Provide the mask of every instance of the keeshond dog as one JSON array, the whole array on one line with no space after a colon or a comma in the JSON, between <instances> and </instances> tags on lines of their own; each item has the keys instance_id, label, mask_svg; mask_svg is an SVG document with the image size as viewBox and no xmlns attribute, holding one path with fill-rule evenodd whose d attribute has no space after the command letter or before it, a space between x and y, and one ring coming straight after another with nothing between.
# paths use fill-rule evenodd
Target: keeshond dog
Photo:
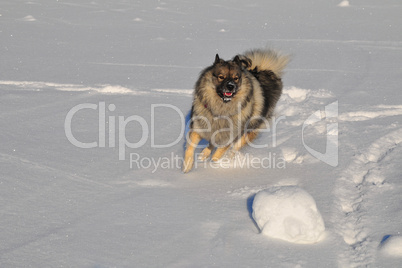
<instances>
[{"instance_id":1,"label":"keeshond dog","mask_svg":"<svg viewBox=\"0 0 402 268\"><path fill-rule=\"evenodd\" d=\"M289 60L288 56L270 49L255 49L236 56L232 60L226 61L221 59L217 53L214 63L202 71L198 80L195 85L194 98L191 111L191 116L182 171L186 173L192 169L194 162L194 152L199 142L204 139L210 143L199 155L198 159L204 161L210 157L212 151L216 148L210 160L217 161L231 148L236 151L256 138L260 129L268 124L273 115L274 109L281 95L283 86L281 78L283 71Z\"/></svg>"}]
</instances>

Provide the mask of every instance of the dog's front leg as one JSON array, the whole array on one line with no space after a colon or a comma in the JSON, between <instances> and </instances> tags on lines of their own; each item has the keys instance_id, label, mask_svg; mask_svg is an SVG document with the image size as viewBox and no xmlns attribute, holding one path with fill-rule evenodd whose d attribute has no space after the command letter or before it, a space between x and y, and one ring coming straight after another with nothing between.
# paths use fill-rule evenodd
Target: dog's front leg
<instances>
[{"instance_id":1,"label":"dog's front leg","mask_svg":"<svg viewBox=\"0 0 402 268\"><path fill-rule=\"evenodd\" d=\"M252 131L247 133L246 133L234 144L233 149L234 151L238 151L239 150L247 144L249 144L257 138L258 134L258 132L256 131Z\"/></svg>"},{"instance_id":2,"label":"dog's front leg","mask_svg":"<svg viewBox=\"0 0 402 268\"><path fill-rule=\"evenodd\" d=\"M221 147L217 148L217 149L213 155L211 159L213 162L217 162L226 152L230 147L230 145L227 146L223 147Z\"/></svg>"},{"instance_id":3,"label":"dog's front leg","mask_svg":"<svg viewBox=\"0 0 402 268\"><path fill-rule=\"evenodd\" d=\"M201 136L197 133L193 131L193 132L190 133L186 148L184 160L182 169L183 173L187 173L188 172L192 169L194 162L194 153L195 149L200 141L201 140Z\"/></svg>"},{"instance_id":4,"label":"dog's front leg","mask_svg":"<svg viewBox=\"0 0 402 268\"><path fill-rule=\"evenodd\" d=\"M211 142L208 146L209 147L204 148L200 155L199 154L198 160L203 161L207 160L207 159L210 155L212 151L214 148L214 147Z\"/></svg>"}]
</instances>

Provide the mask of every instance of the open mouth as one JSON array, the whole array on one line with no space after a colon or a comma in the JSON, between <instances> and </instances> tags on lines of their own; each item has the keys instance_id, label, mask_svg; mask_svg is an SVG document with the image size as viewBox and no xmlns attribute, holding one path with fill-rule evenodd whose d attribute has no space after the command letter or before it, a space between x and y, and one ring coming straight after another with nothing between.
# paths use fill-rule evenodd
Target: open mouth
<instances>
[{"instance_id":1,"label":"open mouth","mask_svg":"<svg viewBox=\"0 0 402 268\"><path fill-rule=\"evenodd\" d=\"M231 101L232 97L233 99L234 93L232 92L223 92L222 100L226 103L227 102Z\"/></svg>"}]
</instances>

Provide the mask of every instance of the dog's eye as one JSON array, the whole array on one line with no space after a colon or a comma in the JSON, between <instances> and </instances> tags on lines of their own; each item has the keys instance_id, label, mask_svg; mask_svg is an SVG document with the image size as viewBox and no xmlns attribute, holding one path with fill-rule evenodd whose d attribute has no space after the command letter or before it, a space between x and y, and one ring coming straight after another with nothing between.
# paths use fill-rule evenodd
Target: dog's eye
<instances>
[{"instance_id":1,"label":"dog's eye","mask_svg":"<svg viewBox=\"0 0 402 268\"><path fill-rule=\"evenodd\" d=\"M224 80L224 76L223 75L219 75L218 78L220 80Z\"/></svg>"},{"instance_id":2,"label":"dog's eye","mask_svg":"<svg viewBox=\"0 0 402 268\"><path fill-rule=\"evenodd\" d=\"M238 77L234 77L233 81L234 80L236 82L240 81L239 80L239 78Z\"/></svg>"}]
</instances>

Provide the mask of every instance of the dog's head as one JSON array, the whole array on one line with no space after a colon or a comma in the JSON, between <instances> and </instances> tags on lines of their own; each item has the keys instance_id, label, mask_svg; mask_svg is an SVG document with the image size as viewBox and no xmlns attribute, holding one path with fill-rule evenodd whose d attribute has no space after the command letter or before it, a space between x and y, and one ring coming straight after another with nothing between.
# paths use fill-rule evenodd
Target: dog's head
<instances>
[{"instance_id":1,"label":"dog's head","mask_svg":"<svg viewBox=\"0 0 402 268\"><path fill-rule=\"evenodd\" d=\"M220 59L218 54L216 54L215 60L212 71L213 78L213 82L215 86L216 92L221 99L226 103L232 100L240 89L244 72L244 68L250 65L249 59L242 59L237 55L233 60L227 61Z\"/></svg>"}]
</instances>

